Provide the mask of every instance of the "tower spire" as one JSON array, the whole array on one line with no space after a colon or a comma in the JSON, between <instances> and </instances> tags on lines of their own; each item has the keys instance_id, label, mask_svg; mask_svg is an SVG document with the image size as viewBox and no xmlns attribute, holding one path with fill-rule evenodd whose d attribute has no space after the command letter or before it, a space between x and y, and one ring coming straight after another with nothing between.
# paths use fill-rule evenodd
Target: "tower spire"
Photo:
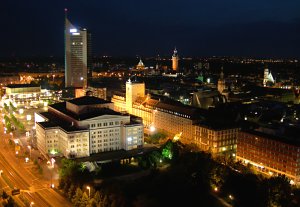
<instances>
[{"instance_id":1,"label":"tower spire","mask_svg":"<svg viewBox=\"0 0 300 207\"><path fill-rule=\"evenodd\" d=\"M177 52L176 45L174 49L173 56L176 57L177 56Z\"/></svg>"},{"instance_id":2,"label":"tower spire","mask_svg":"<svg viewBox=\"0 0 300 207\"><path fill-rule=\"evenodd\" d=\"M223 66L221 67L220 78L221 80L225 78L224 77Z\"/></svg>"}]
</instances>

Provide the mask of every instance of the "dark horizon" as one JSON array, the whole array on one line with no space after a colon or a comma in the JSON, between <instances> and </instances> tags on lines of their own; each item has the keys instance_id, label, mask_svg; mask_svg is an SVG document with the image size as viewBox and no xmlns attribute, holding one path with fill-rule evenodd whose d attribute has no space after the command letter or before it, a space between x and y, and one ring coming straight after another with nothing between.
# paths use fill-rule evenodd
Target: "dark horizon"
<instances>
[{"instance_id":1,"label":"dark horizon","mask_svg":"<svg viewBox=\"0 0 300 207\"><path fill-rule=\"evenodd\" d=\"M136 2L132 0L125 2L118 0L103 2L92 1L86 2L72 1L74 2L61 1L46 3L35 0L28 2L15 0L4 3L0 13L1 24L5 30L1 35L2 43L0 57L47 57L51 56L58 57L63 57L64 51L64 8L68 8L68 17L75 26L84 27L90 30L92 34L94 56L133 57L137 56L146 57L154 57L158 55L165 57L171 56L176 45L180 57L210 57L215 56L265 58L300 58L300 16L299 12L300 2L296 1L283 2L275 0L243 2L194 1L190 0L183 3L179 0L167 1Z\"/></svg>"}]
</instances>

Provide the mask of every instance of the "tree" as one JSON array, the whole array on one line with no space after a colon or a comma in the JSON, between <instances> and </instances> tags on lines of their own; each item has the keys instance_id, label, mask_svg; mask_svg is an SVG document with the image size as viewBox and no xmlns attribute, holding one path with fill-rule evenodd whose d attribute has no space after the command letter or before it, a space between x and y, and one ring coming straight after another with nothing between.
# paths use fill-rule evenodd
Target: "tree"
<instances>
[{"instance_id":1,"label":"tree","mask_svg":"<svg viewBox=\"0 0 300 207\"><path fill-rule=\"evenodd\" d=\"M8 112L9 114L9 108L7 104L5 102L4 104L4 108L7 114Z\"/></svg>"},{"instance_id":2,"label":"tree","mask_svg":"<svg viewBox=\"0 0 300 207\"><path fill-rule=\"evenodd\" d=\"M7 205L6 203L5 207L16 207L17 205L11 196L9 196L7 200Z\"/></svg>"},{"instance_id":3,"label":"tree","mask_svg":"<svg viewBox=\"0 0 300 207\"><path fill-rule=\"evenodd\" d=\"M102 200L101 203L101 207L110 207L110 204L109 199L107 195L104 195Z\"/></svg>"},{"instance_id":4,"label":"tree","mask_svg":"<svg viewBox=\"0 0 300 207\"><path fill-rule=\"evenodd\" d=\"M8 103L10 104L10 107L14 112L18 109L11 103L13 102Z\"/></svg>"},{"instance_id":5,"label":"tree","mask_svg":"<svg viewBox=\"0 0 300 207\"><path fill-rule=\"evenodd\" d=\"M289 180L286 176L275 176L277 177L272 177L266 180L265 182L268 188L268 196L269 206L283 207L288 206L291 200L291 194L292 190Z\"/></svg>"},{"instance_id":6,"label":"tree","mask_svg":"<svg viewBox=\"0 0 300 207\"><path fill-rule=\"evenodd\" d=\"M76 189L75 185L73 184L72 183L68 191L68 198L71 199L72 199L73 195L74 196Z\"/></svg>"},{"instance_id":7,"label":"tree","mask_svg":"<svg viewBox=\"0 0 300 207\"><path fill-rule=\"evenodd\" d=\"M99 205L101 201L100 192L98 191L97 190L93 198L96 204Z\"/></svg>"},{"instance_id":8,"label":"tree","mask_svg":"<svg viewBox=\"0 0 300 207\"><path fill-rule=\"evenodd\" d=\"M160 161L161 159L161 154L157 151L152 151L154 152L151 152L149 156L149 160L152 167L153 166L155 169L157 165Z\"/></svg>"},{"instance_id":9,"label":"tree","mask_svg":"<svg viewBox=\"0 0 300 207\"><path fill-rule=\"evenodd\" d=\"M172 141L169 140L165 145L162 150L162 155L163 157L168 159L172 159L172 151L173 145Z\"/></svg>"},{"instance_id":10,"label":"tree","mask_svg":"<svg viewBox=\"0 0 300 207\"><path fill-rule=\"evenodd\" d=\"M161 132L158 132L150 136L150 140L149 138L150 143L157 144L161 141L160 140L164 139L168 136L167 135Z\"/></svg>"},{"instance_id":11,"label":"tree","mask_svg":"<svg viewBox=\"0 0 300 207\"><path fill-rule=\"evenodd\" d=\"M86 192L85 191L82 195L82 197L80 203L80 207L86 207L87 206L89 202L89 198Z\"/></svg>"},{"instance_id":12,"label":"tree","mask_svg":"<svg viewBox=\"0 0 300 207\"><path fill-rule=\"evenodd\" d=\"M8 193L7 195L6 191L3 191L1 196L3 199L7 199L8 197Z\"/></svg>"},{"instance_id":13,"label":"tree","mask_svg":"<svg viewBox=\"0 0 300 207\"><path fill-rule=\"evenodd\" d=\"M75 207L80 207L81 205L81 201L83 194L81 188L77 187L75 195L73 197L72 202L74 206Z\"/></svg>"}]
</instances>

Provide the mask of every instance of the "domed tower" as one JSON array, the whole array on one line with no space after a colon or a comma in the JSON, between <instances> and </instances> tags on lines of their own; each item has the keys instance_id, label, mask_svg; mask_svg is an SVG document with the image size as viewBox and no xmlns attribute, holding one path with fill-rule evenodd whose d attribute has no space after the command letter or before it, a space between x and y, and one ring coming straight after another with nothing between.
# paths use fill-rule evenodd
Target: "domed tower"
<instances>
[{"instance_id":1,"label":"domed tower","mask_svg":"<svg viewBox=\"0 0 300 207\"><path fill-rule=\"evenodd\" d=\"M178 71L178 63L179 59L176 48L175 46L174 52L172 56L172 67L173 71L179 72Z\"/></svg>"},{"instance_id":2,"label":"domed tower","mask_svg":"<svg viewBox=\"0 0 300 207\"><path fill-rule=\"evenodd\" d=\"M138 71L139 70L143 70L145 68L144 63L143 64L141 57L140 60L137 66Z\"/></svg>"}]
</instances>

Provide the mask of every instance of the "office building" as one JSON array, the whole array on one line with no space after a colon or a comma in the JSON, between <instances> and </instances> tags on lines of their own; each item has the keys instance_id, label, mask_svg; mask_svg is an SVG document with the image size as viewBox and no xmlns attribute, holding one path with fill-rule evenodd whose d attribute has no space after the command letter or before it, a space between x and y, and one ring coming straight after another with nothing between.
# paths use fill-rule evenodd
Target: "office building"
<instances>
[{"instance_id":1,"label":"office building","mask_svg":"<svg viewBox=\"0 0 300 207\"><path fill-rule=\"evenodd\" d=\"M201 150L209 152L213 154L214 155L219 155L225 152L234 157L236 152L237 144L237 138L239 130L239 128L234 126L225 126L227 127L220 125L218 126L214 124L209 124L199 123L195 125L195 143Z\"/></svg>"},{"instance_id":2,"label":"office building","mask_svg":"<svg viewBox=\"0 0 300 207\"><path fill-rule=\"evenodd\" d=\"M88 79L92 74L92 62L91 37L91 33L86 30L88 29L82 28L77 28L71 23L67 17L67 11L65 10L66 13L65 18L65 87L81 87L79 88L87 87L87 83Z\"/></svg>"},{"instance_id":3,"label":"office building","mask_svg":"<svg viewBox=\"0 0 300 207\"><path fill-rule=\"evenodd\" d=\"M299 163L300 151L300 146L297 139L289 139L273 135L258 131L252 130L244 130L239 133L237 145L237 160L241 161L246 164L250 164L255 167L255 169L269 176L286 175L291 181L291 183L300 184L300 167Z\"/></svg>"}]
</instances>

